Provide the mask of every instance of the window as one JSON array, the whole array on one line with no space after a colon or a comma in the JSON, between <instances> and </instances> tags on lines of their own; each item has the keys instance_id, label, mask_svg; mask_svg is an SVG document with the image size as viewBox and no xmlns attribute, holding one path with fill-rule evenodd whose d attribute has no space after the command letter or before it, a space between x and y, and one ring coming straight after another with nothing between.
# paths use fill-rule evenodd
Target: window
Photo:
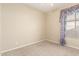
<instances>
[{"instance_id":1,"label":"window","mask_svg":"<svg viewBox=\"0 0 79 59\"><path fill-rule=\"evenodd\" d=\"M66 31L70 30L75 29L75 21L70 21L69 23L67 20L66 25Z\"/></svg>"},{"instance_id":2,"label":"window","mask_svg":"<svg viewBox=\"0 0 79 59\"><path fill-rule=\"evenodd\" d=\"M60 20L61 24L61 31L60 35L61 33L60 37L60 41L61 45L63 45L67 42L64 40L68 38L69 39L75 39L73 38L77 39L75 38L79 39L79 3L78 5L72 6L72 7L61 10L60 17L61 22Z\"/></svg>"},{"instance_id":3,"label":"window","mask_svg":"<svg viewBox=\"0 0 79 59\"><path fill-rule=\"evenodd\" d=\"M65 21L65 31L66 29L65 33L66 31L66 36L70 37L71 35L72 37L75 36L75 37L79 35L76 34L79 34L79 12L75 12L72 14L67 15L67 17Z\"/></svg>"}]
</instances>

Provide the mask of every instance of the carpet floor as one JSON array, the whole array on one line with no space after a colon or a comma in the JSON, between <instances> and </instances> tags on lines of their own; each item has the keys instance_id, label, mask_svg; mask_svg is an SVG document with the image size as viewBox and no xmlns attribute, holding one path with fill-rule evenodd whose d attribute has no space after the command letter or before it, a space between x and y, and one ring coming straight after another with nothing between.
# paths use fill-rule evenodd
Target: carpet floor
<instances>
[{"instance_id":1,"label":"carpet floor","mask_svg":"<svg viewBox=\"0 0 79 59\"><path fill-rule=\"evenodd\" d=\"M77 49L67 47L58 45L58 44L51 43L47 41L42 41L44 42L40 42L36 44L28 46L18 49L10 51L7 52L2 54L2 56L79 56L79 50Z\"/></svg>"}]
</instances>

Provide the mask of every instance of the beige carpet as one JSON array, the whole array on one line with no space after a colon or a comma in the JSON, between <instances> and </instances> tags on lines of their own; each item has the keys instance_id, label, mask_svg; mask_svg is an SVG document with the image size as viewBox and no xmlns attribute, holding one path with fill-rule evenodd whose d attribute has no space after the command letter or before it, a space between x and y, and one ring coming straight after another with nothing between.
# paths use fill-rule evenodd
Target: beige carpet
<instances>
[{"instance_id":1,"label":"beige carpet","mask_svg":"<svg viewBox=\"0 0 79 59\"><path fill-rule=\"evenodd\" d=\"M55 44L45 41L38 43L30 46L18 49L1 54L4 56L78 56L79 54L79 50L67 47L65 47Z\"/></svg>"}]
</instances>

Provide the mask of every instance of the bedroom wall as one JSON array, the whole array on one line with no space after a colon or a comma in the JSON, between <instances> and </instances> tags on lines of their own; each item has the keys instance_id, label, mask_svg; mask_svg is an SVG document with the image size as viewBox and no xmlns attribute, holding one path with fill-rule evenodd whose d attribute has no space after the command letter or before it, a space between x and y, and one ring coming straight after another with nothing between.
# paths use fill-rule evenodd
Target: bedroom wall
<instances>
[{"instance_id":1,"label":"bedroom wall","mask_svg":"<svg viewBox=\"0 0 79 59\"><path fill-rule=\"evenodd\" d=\"M63 7L50 12L47 14L47 33L46 37L47 35L47 40L54 43L58 43L59 44L60 43L59 39L60 41L60 22L59 24L60 11L65 8L71 7L72 6L77 4L69 4ZM66 39L66 43L68 43L66 45L71 47L78 48L79 48L79 42L78 44L79 40L77 39L64 38Z\"/></svg>"},{"instance_id":2,"label":"bedroom wall","mask_svg":"<svg viewBox=\"0 0 79 59\"><path fill-rule=\"evenodd\" d=\"M2 24L1 13L2 13L1 10L1 3L0 5L0 52L1 50L1 46L2 34L2 27L1 24L2 26L1 22Z\"/></svg>"},{"instance_id":3,"label":"bedroom wall","mask_svg":"<svg viewBox=\"0 0 79 59\"><path fill-rule=\"evenodd\" d=\"M43 13L40 11L30 8L23 4L3 4L2 7L2 12L3 14L2 15L3 19L2 24L3 32L2 37L3 35L2 46L2 51L6 50L11 49L25 45L31 44L31 43L40 41L44 39L45 39L44 32L45 34L45 27L44 29L45 25L45 18L44 13Z\"/></svg>"}]
</instances>

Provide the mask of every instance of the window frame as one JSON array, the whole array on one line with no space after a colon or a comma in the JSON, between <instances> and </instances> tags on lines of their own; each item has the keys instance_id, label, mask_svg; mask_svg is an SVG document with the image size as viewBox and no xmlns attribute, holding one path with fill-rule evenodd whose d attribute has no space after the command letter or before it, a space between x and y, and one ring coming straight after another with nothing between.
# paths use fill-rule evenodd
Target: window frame
<instances>
[{"instance_id":1,"label":"window frame","mask_svg":"<svg viewBox=\"0 0 79 59\"><path fill-rule=\"evenodd\" d=\"M77 21L79 21L77 17L77 13L76 15L77 12L73 12L76 13L74 15L74 19L72 20L65 20L65 29L67 32L66 28L66 24L69 22L74 22L74 29L78 28L77 27Z\"/></svg>"}]
</instances>

